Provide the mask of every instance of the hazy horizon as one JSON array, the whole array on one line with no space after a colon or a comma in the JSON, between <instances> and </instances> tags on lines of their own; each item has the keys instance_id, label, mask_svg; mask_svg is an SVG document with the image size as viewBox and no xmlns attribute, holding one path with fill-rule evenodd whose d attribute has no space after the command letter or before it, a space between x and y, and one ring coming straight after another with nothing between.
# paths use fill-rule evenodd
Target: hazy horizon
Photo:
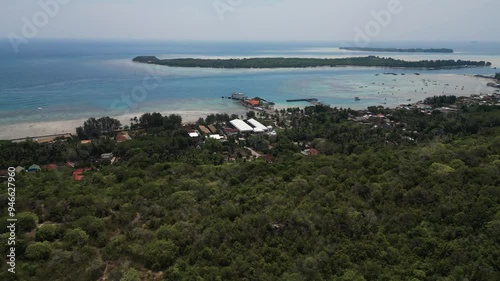
<instances>
[{"instance_id":1,"label":"hazy horizon","mask_svg":"<svg viewBox=\"0 0 500 281\"><path fill-rule=\"evenodd\" d=\"M229 41L296 42L377 42L418 41L449 42L480 41L494 42L496 13L500 8L500 2L491 0L467 1L442 0L438 2L429 0L415 1L408 0L340 1L319 0L308 2L296 0L217 0L169 1L151 0L141 1L127 0L123 1L111 0L104 1L52 0L31 1L27 0L2 1L0 15L0 38L51 39L130 40L173 41Z\"/></svg>"}]
</instances>

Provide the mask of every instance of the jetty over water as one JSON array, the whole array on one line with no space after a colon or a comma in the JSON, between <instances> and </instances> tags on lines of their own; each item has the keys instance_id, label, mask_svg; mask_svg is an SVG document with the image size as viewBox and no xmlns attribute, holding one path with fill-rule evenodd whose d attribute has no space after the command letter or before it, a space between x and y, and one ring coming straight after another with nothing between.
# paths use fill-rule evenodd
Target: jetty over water
<instances>
[{"instance_id":1,"label":"jetty over water","mask_svg":"<svg viewBox=\"0 0 500 281\"><path fill-rule=\"evenodd\" d=\"M318 99L316 98L311 98L307 99L308 98L304 99L290 99L285 101L288 102L312 102L310 103L314 102L318 102Z\"/></svg>"},{"instance_id":2,"label":"jetty over water","mask_svg":"<svg viewBox=\"0 0 500 281\"><path fill-rule=\"evenodd\" d=\"M323 103L318 101L318 99L316 98L307 98L303 99L290 99L285 101L288 102L308 102L312 104L313 105L323 105Z\"/></svg>"}]
</instances>

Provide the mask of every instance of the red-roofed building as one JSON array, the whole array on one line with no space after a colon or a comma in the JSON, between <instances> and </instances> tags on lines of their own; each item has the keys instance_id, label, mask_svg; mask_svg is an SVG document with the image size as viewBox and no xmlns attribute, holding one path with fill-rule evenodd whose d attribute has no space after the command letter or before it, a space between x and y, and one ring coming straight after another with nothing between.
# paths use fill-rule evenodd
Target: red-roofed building
<instances>
[{"instance_id":1,"label":"red-roofed building","mask_svg":"<svg viewBox=\"0 0 500 281\"><path fill-rule=\"evenodd\" d=\"M119 143L124 141L131 140L131 138L127 132L123 132L119 134L118 134L115 139L117 143L118 142Z\"/></svg>"},{"instance_id":2,"label":"red-roofed building","mask_svg":"<svg viewBox=\"0 0 500 281\"><path fill-rule=\"evenodd\" d=\"M85 172L91 170L90 168L85 168L83 169L76 169L73 173L73 179L77 181L81 181L84 177L83 172Z\"/></svg>"},{"instance_id":3,"label":"red-roofed building","mask_svg":"<svg viewBox=\"0 0 500 281\"><path fill-rule=\"evenodd\" d=\"M48 165L42 166L42 169L45 170L49 171L51 170L55 170L59 167L55 164L50 164Z\"/></svg>"},{"instance_id":4,"label":"red-roofed building","mask_svg":"<svg viewBox=\"0 0 500 281\"><path fill-rule=\"evenodd\" d=\"M309 149L309 152L311 156L316 156L320 154L320 152L316 149L313 148Z\"/></svg>"},{"instance_id":5,"label":"red-roofed building","mask_svg":"<svg viewBox=\"0 0 500 281\"><path fill-rule=\"evenodd\" d=\"M246 101L248 102L248 103L253 106L258 106L260 105L260 101L256 99L251 99Z\"/></svg>"},{"instance_id":6,"label":"red-roofed building","mask_svg":"<svg viewBox=\"0 0 500 281\"><path fill-rule=\"evenodd\" d=\"M308 156L316 156L320 154L320 153L317 149L311 148L310 149L306 149L300 153L303 155Z\"/></svg>"},{"instance_id":7,"label":"red-roofed building","mask_svg":"<svg viewBox=\"0 0 500 281\"><path fill-rule=\"evenodd\" d=\"M226 135L230 136L235 135L236 135L240 132L237 129L224 127L223 130L224 131Z\"/></svg>"}]
</instances>

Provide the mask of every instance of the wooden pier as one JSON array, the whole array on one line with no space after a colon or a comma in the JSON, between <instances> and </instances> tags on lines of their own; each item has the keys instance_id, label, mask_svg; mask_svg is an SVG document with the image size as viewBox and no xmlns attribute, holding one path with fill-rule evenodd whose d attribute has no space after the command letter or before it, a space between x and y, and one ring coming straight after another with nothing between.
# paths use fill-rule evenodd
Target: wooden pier
<instances>
[{"instance_id":1,"label":"wooden pier","mask_svg":"<svg viewBox=\"0 0 500 281\"><path fill-rule=\"evenodd\" d=\"M286 100L286 102L308 102L312 103L314 102L318 102L318 99L314 98L309 98L311 99L294 99Z\"/></svg>"},{"instance_id":2,"label":"wooden pier","mask_svg":"<svg viewBox=\"0 0 500 281\"><path fill-rule=\"evenodd\" d=\"M323 105L323 103L318 101L318 99L316 98L308 98L304 99L294 99L286 100L286 102L308 102L312 104L313 105Z\"/></svg>"}]
</instances>

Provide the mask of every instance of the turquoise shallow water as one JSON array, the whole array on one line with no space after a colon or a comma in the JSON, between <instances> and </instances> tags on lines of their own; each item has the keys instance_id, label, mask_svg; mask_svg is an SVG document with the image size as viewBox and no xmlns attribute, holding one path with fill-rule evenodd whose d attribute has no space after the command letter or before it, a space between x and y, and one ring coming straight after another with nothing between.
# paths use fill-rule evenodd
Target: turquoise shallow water
<instances>
[{"instance_id":1,"label":"turquoise shallow water","mask_svg":"<svg viewBox=\"0 0 500 281\"><path fill-rule=\"evenodd\" d=\"M14 54L6 41L0 41L0 126L25 122L70 120L106 115L115 116L153 111L204 111L242 113L242 108L233 101L220 98L238 90L252 96L260 96L276 102L278 107L301 106L305 104L286 104L285 99L304 98L316 98L332 106L358 108L364 108L370 105L383 105L392 106L438 94L453 94L464 95L493 91L484 86L486 81L470 77L475 74L492 75L496 71L490 68L431 71L349 67L333 68L254 70L229 70L158 67L131 63L131 59L138 55L154 55L162 57L232 57L275 56L328 57L361 56L372 55L365 53L340 51L335 43L223 43L204 43L182 42L171 43L149 42L43 41L34 41L24 45L19 54ZM500 66L500 43L455 43L450 46L433 46L455 48L457 54L374 54L414 60L448 58L492 61L495 66ZM406 47L401 43L385 43L386 47ZM428 47L430 43L412 43L411 47ZM384 72L395 72L399 76L383 75ZM356 96L362 98L361 102L353 101Z\"/></svg>"}]
</instances>

